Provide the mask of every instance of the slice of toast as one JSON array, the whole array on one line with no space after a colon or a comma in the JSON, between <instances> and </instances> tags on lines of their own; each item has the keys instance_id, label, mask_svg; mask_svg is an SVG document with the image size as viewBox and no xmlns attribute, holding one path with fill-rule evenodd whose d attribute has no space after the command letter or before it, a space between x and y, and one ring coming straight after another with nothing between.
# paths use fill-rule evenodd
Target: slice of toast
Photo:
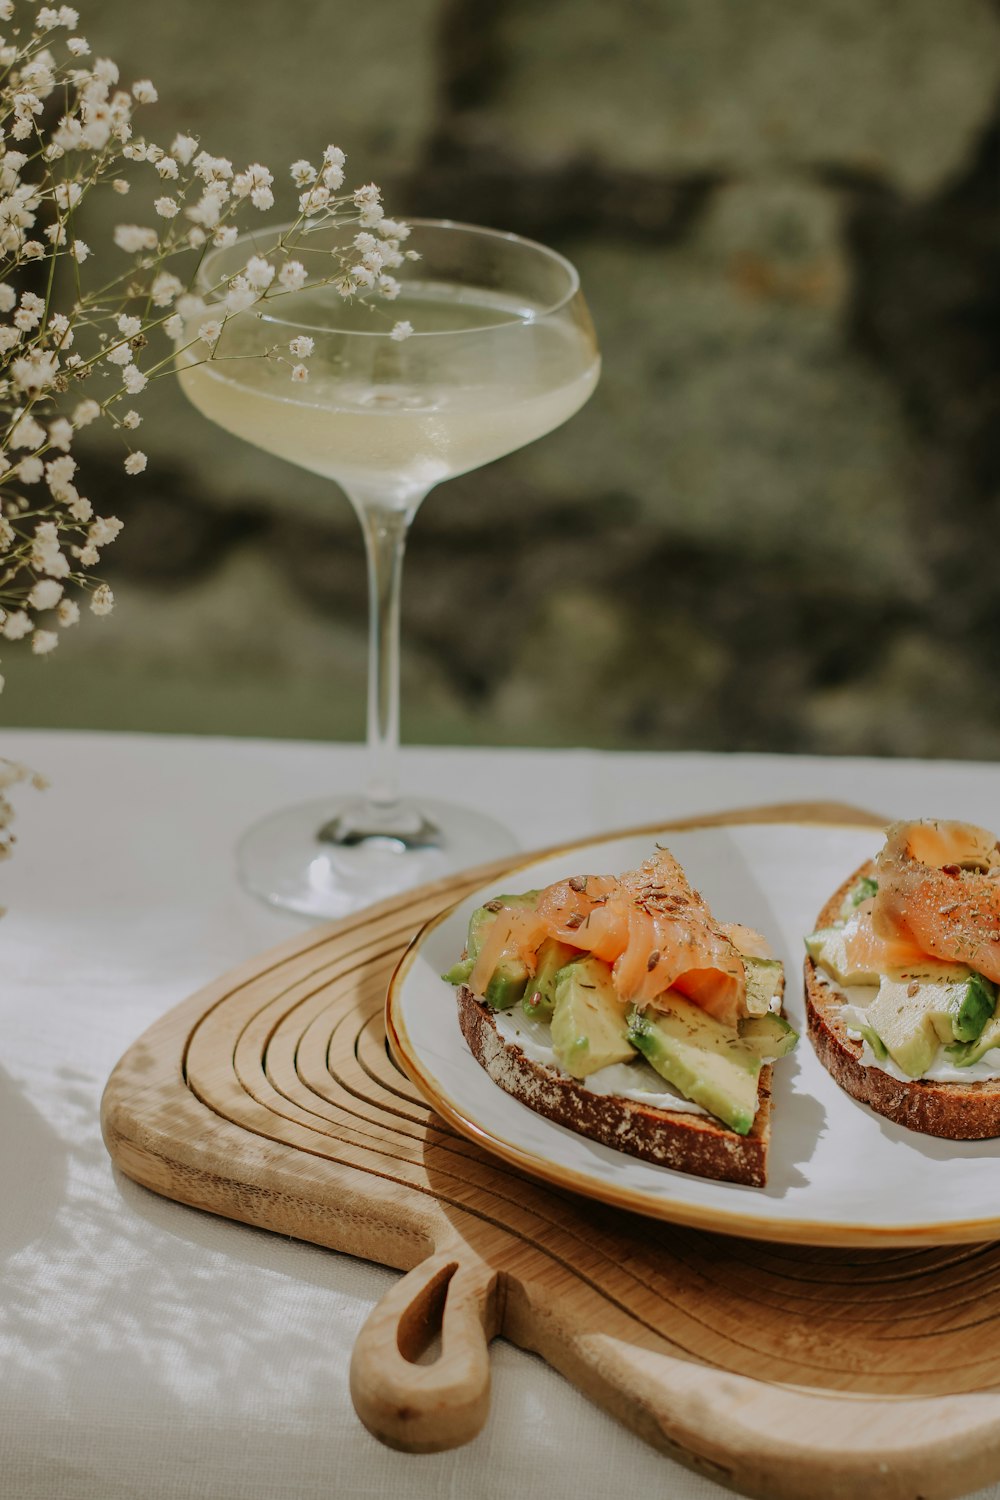
<instances>
[{"instance_id":1,"label":"slice of toast","mask_svg":"<svg viewBox=\"0 0 1000 1500\"><path fill-rule=\"evenodd\" d=\"M653 1163L698 1176L756 1187L765 1186L770 1128L771 1064L762 1066L759 1081L759 1106L751 1131L744 1137L710 1115L650 1106L622 1096L595 1094L579 1081L526 1056L521 1047L504 1039L497 1028L494 1011L465 985L458 986L457 999L461 1030L475 1058L498 1086L524 1104L558 1124L609 1147Z\"/></svg>"},{"instance_id":2,"label":"slice of toast","mask_svg":"<svg viewBox=\"0 0 1000 1500\"><path fill-rule=\"evenodd\" d=\"M822 1064L845 1092L895 1123L924 1134L954 1140L986 1139L1000 1135L1000 1079L955 1083L924 1080L900 1080L877 1067L862 1065L863 1043L851 1040L841 1014L843 998L838 989L824 982L813 959L805 959L805 995L809 1037ZM868 862L853 874L828 901L818 916L816 928L831 926L838 919L845 898L860 878L874 874L874 862Z\"/></svg>"}]
</instances>

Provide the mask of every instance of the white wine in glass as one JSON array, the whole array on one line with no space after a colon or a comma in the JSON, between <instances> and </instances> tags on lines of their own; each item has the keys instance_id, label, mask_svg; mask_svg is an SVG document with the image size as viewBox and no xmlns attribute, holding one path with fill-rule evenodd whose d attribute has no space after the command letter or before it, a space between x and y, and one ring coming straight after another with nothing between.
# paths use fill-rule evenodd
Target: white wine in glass
<instances>
[{"instance_id":1,"label":"white wine in glass","mask_svg":"<svg viewBox=\"0 0 1000 1500\"><path fill-rule=\"evenodd\" d=\"M445 221L412 220L412 245L421 257L399 270L400 294L395 301L343 299L333 285L315 285L330 274L330 255L349 235L342 226L293 233L287 228L249 236L206 257L201 273L204 289L224 288L252 254L265 255L275 267L295 258L309 268L314 284L275 295L228 319L210 360L191 327L177 358L182 388L198 410L223 428L279 457L337 482L362 522L368 562L370 613L368 720L369 779L365 793L306 804L271 814L249 830L238 849L241 878L248 889L275 905L315 917L337 917L413 885L510 851L516 842L500 824L473 807L399 797L396 768L399 734L399 610L402 560L409 525L423 497L440 481L482 466L548 433L571 417L592 393L601 368L595 338L574 267L553 251L516 236ZM289 343L301 336L313 341L306 382L292 381ZM414 332L403 340L392 336L396 323L409 322ZM496 516L497 544L503 546L504 517Z\"/></svg>"}]
</instances>

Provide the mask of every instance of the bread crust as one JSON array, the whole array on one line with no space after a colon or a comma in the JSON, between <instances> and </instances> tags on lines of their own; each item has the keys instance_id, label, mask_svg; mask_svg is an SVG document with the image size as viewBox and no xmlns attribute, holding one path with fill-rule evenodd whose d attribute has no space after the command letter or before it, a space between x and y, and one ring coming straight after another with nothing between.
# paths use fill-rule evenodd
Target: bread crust
<instances>
[{"instance_id":1,"label":"bread crust","mask_svg":"<svg viewBox=\"0 0 1000 1500\"><path fill-rule=\"evenodd\" d=\"M1000 1080L981 1080L968 1083L946 1083L921 1080L902 1081L878 1068L861 1064L862 1044L851 1040L841 1016L840 992L823 982L815 962L808 956L805 962L805 997L809 1037L820 1061L844 1091L893 1122L920 1133L952 1140L988 1139L1000 1135ZM874 873L874 862L870 860L845 881L819 913L816 928L831 926L838 919L843 900L858 879Z\"/></svg>"},{"instance_id":2,"label":"bread crust","mask_svg":"<svg viewBox=\"0 0 1000 1500\"><path fill-rule=\"evenodd\" d=\"M475 1058L500 1088L545 1117L593 1140L636 1157L692 1175L756 1187L765 1186L770 1132L771 1065L765 1063L760 1072L758 1111L751 1132L744 1137L710 1116L654 1107L618 1096L593 1094L578 1081L527 1057L520 1046L501 1037L492 1009L464 984L456 991L461 1030Z\"/></svg>"}]
</instances>

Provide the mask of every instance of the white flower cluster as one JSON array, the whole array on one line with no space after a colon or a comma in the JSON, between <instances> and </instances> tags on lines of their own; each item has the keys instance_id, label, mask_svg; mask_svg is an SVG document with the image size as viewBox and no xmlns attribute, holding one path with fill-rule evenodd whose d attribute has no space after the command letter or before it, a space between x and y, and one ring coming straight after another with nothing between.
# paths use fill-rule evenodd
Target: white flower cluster
<instances>
[{"instance_id":1,"label":"white flower cluster","mask_svg":"<svg viewBox=\"0 0 1000 1500\"><path fill-rule=\"evenodd\" d=\"M22 764L5 759L0 757L0 862L11 854L15 838L11 828L14 814L12 805L7 794L14 785L28 781L37 789L42 790L48 785L45 779ZM4 915L4 908L0 907L0 916Z\"/></svg>"},{"instance_id":2,"label":"white flower cluster","mask_svg":"<svg viewBox=\"0 0 1000 1500\"><path fill-rule=\"evenodd\" d=\"M415 253L403 248L410 229L386 216L375 184L345 192L345 153L328 145L318 166L301 159L290 167L301 216L268 255L253 254L217 288L193 287L205 249L235 244L242 212L266 213L274 205L273 174L259 162L239 170L183 132L163 147L136 132L136 111L157 102L157 90L148 78L122 88L117 65L108 58L93 57L73 6L38 6L34 0L0 0L0 116L0 640L28 640L35 655L47 655L58 645L59 631L80 620L80 597L99 617L112 611L113 592L93 575L103 552L122 529L118 518L100 515L84 493L71 447L78 432L99 419L108 420L124 442L123 471L133 477L145 472L148 457L130 441L142 418L131 404L153 380L172 373L178 347L202 359L216 359L227 320L270 298L329 283L342 297L398 298L401 283L391 273ZM135 186L142 204L113 230L113 244L99 256L76 232L81 205L91 191L127 196ZM322 269L314 255L309 273L297 253L313 231L332 222L348 226ZM269 356L289 365L292 382L306 381L314 342L303 335ZM99 259L105 263L89 290L80 268ZM406 338L413 328L401 320L390 329L393 339Z\"/></svg>"}]
</instances>

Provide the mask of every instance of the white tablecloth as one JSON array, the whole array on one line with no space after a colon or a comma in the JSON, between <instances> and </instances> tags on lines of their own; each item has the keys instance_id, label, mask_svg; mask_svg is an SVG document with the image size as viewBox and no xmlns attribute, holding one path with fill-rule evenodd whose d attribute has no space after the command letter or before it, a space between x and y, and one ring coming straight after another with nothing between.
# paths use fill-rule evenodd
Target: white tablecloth
<instances>
[{"instance_id":1,"label":"white tablecloth","mask_svg":"<svg viewBox=\"0 0 1000 1500\"><path fill-rule=\"evenodd\" d=\"M355 1334L395 1273L175 1205L130 1183L113 1171L99 1135L99 1102L105 1079L121 1053L155 1018L220 972L301 928L242 894L233 877L232 852L238 834L258 815L288 802L360 786L364 758L356 747L21 731L0 734L0 753L25 760L52 780L48 792L17 788L18 853L0 872L0 1024L0 1495L6 1500L406 1500L564 1500L630 1490L685 1500L721 1500L726 1492L655 1454L536 1359L500 1341L493 1346L493 1406L486 1430L466 1449L422 1458L394 1453L377 1444L356 1421L347 1391L348 1360ZM405 781L415 791L474 800L512 827L525 847L647 820L767 800L836 797L894 815L961 816L1000 829L1000 768L981 765L793 758L434 749L405 753Z\"/></svg>"}]
</instances>

